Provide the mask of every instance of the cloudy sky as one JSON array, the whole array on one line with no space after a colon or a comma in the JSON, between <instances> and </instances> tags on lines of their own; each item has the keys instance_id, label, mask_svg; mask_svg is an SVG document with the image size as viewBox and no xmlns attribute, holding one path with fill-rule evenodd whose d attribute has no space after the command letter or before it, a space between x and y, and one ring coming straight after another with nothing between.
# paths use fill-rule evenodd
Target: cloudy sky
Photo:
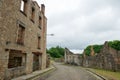
<instances>
[{"instance_id":1,"label":"cloudy sky","mask_svg":"<svg viewBox=\"0 0 120 80\"><path fill-rule=\"evenodd\" d=\"M106 41L113 40L120 40L120 0L41 0L37 0L37 1L39 4L44 3L46 7L46 15L48 19L48 23L47 34L49 34L53 33L55 35L53 36L47 36L47 46L48 48L59 45L59 46L64 47L66 47L75 52L81 52L87 45L94 44L102 44Z\"/></svg>"}]
</instances>

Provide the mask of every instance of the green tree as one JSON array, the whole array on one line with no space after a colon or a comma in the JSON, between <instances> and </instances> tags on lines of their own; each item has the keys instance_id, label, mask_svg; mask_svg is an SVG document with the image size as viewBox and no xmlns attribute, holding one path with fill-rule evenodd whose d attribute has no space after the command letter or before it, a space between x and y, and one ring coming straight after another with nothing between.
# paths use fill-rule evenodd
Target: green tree
<instances>
[{"instance_id":1,"label":"green tree","mask_svg":"<svg viewBox=\"0 0 120 80\"><path fill-rule=\"evenodd\" d=\"M91 46L93 46L93 49L95 53L100 53L101 48L102 50L103 45L90 45L86 47L84 51L87 56L90 56L91 52Z\"/></svg>"},{"instance_id":2,"label":"green tree","mask_svg":"<svg viewBox=\"0 0 120 80\"><path fill-rule=\"evenodd\" d=\"M113 41L109 41L108 44L109 46L117 50L120 50L120 41L119 40L115 40Z\"/></svg>"},{"instance_id":3,"label":"green tree","mask_svg":"<svg viewBox=\"0 0 120 80\"><path fill-rule=\"evenodd\" d=\"M100 53L101 48L102 50L103 45L93 45L94 52L96 53Z\"/></svg>"},{"instance_id":4,"label":"green tree","mask_svg":"<svg viewBox=\"0 0 120 80\"><path fill-rule=\"evenodd\" d=\"M84 51L85 53L85 55L90 56L91 50L91 46L90 45L86 47Z\"/></svg>"},{"instance_id":5,"label":"green tree","mask_svg":"<svg viewBox=\"0 0 120 80\"><path fill-rule=\"evenodd\" d=\"M59 46L55 46L57 47L53 47L48 50L47 49L47 53L49 53L51 57L55 58L59 58L64 56L64 48L63 48Z\"/></svg>"}]
</instances>

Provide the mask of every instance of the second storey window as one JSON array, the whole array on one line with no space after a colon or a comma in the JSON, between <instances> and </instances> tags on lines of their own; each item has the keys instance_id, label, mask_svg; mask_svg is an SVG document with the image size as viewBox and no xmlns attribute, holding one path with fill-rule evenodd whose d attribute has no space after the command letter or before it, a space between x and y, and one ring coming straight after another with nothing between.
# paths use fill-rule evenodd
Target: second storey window
<instances>
[{"instance_id":1,"label":"second storey window","mask_svg":"<svg viewBox=\"0 0 120 80\"><path fill-rule=\"evenodd\" d=\"M41 37L38 37L38 49L42 48L40 47L41 43Z\"/></svg>"},{"instance_id":2,"label":"second storey window","mask_svg":"<svg viewBox=\"0 0 120 80\"><path fill-rule=\"evenodd\" d=\"M39 16L39 17L39 27L41 30L42 20L41 16Z\"/></svg>"},{"instance_id":3,"label":"second storey window","mask_svg":"<svg viewBox=\"0 0 120 80\"><path fill-rule=\"evenodd\" d=\"M23 26L19 25L18 34L17 42L18 44L23 45L24 43L25 30L25 28Z\"/></svg>"},{"instance_id":4,"label":"second storey window","mask_svg":"<svg viewBox=\"0 0 120 80\"><path fill-rule=\"evenodd\" d=\"M35 13L35 9L36 8L32 7L31 19L34 23Z\"/></svg>"},{"instance_id":5,"label":"second storey window","mask_svg":"<svg viewBox=\"0 0 120 80\"><path fill-rule=\"evenodd\" d=\"M27 0L21 0L21 5L20 10L25 14L26 14L27 6Z\"/></svg>"},{"instance_id":6,"label":"second storey window","mask_svg":"<svg viewBox=\"0 0 120 80\"><path fill-rule=\"evenodd\" d=\"M39 17L39 25L41 25L42 21L42 19L40 15Z\"/></svg>"}]
</instances>

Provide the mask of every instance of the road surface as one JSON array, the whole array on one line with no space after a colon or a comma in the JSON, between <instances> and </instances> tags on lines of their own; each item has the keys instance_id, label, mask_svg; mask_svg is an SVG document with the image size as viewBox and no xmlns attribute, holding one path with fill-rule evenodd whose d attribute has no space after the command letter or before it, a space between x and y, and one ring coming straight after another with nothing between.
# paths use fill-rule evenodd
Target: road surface
<instances>
[{"instance_id":1,"label":"road surface","mask_svg":"<svg viewBox=\"0 0 120 80\"><path fill-rule=\"evenodd\" d=\"M39 80L101 80L103 79L99 79L95 77L96 76L90 73L84 69L76 66L65 65L60 63L56 63L54 64L57 69L53 72L48 74L45 76L38 79Z\"/></svg>"}]
</instances>

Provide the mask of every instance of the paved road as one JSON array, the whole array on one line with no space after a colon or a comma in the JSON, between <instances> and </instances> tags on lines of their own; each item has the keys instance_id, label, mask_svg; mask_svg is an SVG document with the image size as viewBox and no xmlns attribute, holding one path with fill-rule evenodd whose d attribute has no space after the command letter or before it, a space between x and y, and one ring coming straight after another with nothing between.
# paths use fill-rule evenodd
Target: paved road
<instances>
[{"instance_id":1,"label":"paved road","mask_svg":"<svg viewBox=\"0 0 120 80\"><path fill-rule=\"evenodd\" d=\"M45 76L43 76L45 77L37 80L101 80L99 79L94 76L92 76L94 75L90 73L82 68L75 66L69 66L71 65L67 66L69 65L64 65L60 63L56 63L54 64L57 69L58 70L53 71L55 72L50 73Z\"/></svg>"}]
</instances>

